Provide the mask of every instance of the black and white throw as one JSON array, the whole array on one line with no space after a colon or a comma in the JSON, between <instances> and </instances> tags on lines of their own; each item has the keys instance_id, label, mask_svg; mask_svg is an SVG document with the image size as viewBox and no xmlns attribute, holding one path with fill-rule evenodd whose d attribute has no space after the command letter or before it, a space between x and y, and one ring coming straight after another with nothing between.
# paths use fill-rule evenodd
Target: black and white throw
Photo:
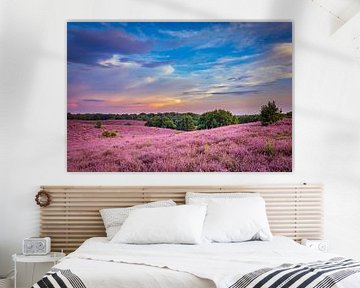
<instances>
[{"instance_id":1,"label":"black and white throw","mask_svg":"<svg viewBox=\"0 0 360 288\"><path fill-rule=\"evenodd\" d=\"M295 264L284 264L275 268L265 268L254 271L243 276L228 288L329 288L336 287L337 283L354 274L360 272L360 262L351 259L341 258L333 258L327 261L318 261L309 263ZM32 286L32 288L86 288L82 280L68 269L56 269L52 268L42 279Z\"/></svg>"},{"instance_id":2,"label":"black and white throw","mask_svg":"<svg viewBox=\"0 0 360 288\"><path fill-rule=\"evenodd\" d=\"M74 274L68 269L57 269L53 268L52 270L47 273L44 277L31 287L34 288L86 288L86 287L82 281L78 276Z\"/></svg>"},{"instance_id":3,"label":"black and white throw","mask_svg":"<svg viewBox=\"0 0 360 288\"><path fill-rule=\"evenodd\" d=\"M284 264L275 268L268 268L260 269L242 276L241 278L228 288L328 288L335 287L338 282L356 273L360 273L360 262L351 259L339 258L333 258L327 261L318 261L310 263L298 264Z\"/></svg>"}]
</instances>

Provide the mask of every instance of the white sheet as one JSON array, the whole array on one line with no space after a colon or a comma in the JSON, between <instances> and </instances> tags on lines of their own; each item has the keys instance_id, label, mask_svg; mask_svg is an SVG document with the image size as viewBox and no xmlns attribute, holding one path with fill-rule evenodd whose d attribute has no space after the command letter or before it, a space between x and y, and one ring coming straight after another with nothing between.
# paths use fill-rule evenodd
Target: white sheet
<instances>
[{"instance_id":1,"label":"white sheet","mask_svg":"<svg viewBox=\"0 0 360 288\"><path fill-rule=\"evenodd\" d=\"M122 263L108 262L72 258L70 259L66 259L54 267L64 269L69 269L78 276L84 283L87 288L158 288L215 288L215 285L209 280L201 279L191 274L183 272L179 272L167 269L142 265L138 265Z\"/></svg>"},{"instance_id":2,"label":"white sheet","mask_svg":"<svg viewBox=\"0 0 360 288\"><path fill-rule=\"evenodd\" d=\"M170 244L148 245L113 244L108 242L105 238L93 238L88 240L76 251L65 258L56 267L62 269L70 269L82 279L87 288L98 287L150 287L154 288L171 287L175 288L182 287L200 288L205 287L213 287L212 282L219 288L227 288L233 284L234 280L252 271L266 267L274 267L286 263L303 263L321 260L326 260L338 256L312 250L284 237L274 237L273 241L256 241L240 243L208 243L197 245L174 245ZM340 282L337 287L344 287L355 288L360 287L360 275L356 274Z\"/></svg>"}]
</instances>

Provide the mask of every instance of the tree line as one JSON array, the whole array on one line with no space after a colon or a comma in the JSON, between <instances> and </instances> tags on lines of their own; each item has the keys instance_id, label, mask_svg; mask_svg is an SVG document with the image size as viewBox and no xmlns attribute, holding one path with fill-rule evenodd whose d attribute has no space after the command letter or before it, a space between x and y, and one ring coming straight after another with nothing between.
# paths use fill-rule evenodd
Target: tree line
<instances>
[{"instance_id":1,"label":"tree line","mask_svg":"<svg viewBox=\"0 0 360 288\"><path fill-rule=\"evenodd\" d=\"M202 114L190 113L179 113L175 112L157 113L122 114L109 114L95 113L77 114L67 113L67 119L72 120L94 120L98 121L113 120L139 120L146 121L146 126L153 127L159 127L187 131L209 129L236 124L241 124L260 121L265 126L276 122L286 117L292 118L292 111L284 114L274 101L270 101L265 105L261 106L259 114L245 115L234 115L230 112L222 109L206 112Z\"/></svg>"}]
</instances>

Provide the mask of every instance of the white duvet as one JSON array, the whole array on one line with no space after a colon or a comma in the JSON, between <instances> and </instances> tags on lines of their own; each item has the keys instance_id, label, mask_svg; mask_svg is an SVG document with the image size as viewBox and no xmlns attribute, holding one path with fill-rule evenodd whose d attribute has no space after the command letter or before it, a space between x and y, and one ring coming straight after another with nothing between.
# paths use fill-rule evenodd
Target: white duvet
<instances>
[{"instance_id":1,"label":"white duvet","mask_svg":"<svg viewBox=\"0 0 360 288\"><path fill-rule=\"evenodd\" d=\"M144 288L176 288L187 287L196 288L211 287L227 288L243 275L265 267L275 267L285 263L304 263L330 259L337 256L312 250L301 245L285 237L274 237L273 241L255 241L239 243L208 243L197 245L173 245L169 244L147 245L113 244L109 242L104 238L92 238L88 240L75 251L54 267L61 269L68 269L81 278L87 288L99 287ZM360 272L347 278L338 283L336 287L360 288Z\"/></svg>"}]
</instances>

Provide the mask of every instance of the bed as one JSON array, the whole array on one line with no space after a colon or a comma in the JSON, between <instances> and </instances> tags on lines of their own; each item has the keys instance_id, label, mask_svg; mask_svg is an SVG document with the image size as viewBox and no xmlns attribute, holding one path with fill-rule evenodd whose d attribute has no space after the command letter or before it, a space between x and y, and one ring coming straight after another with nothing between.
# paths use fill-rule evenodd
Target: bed
<instances>
[{"instance_id":1,"label":"bed","mask_svg":"<svg viewBox=\"0 0 360 288\"><path fill-rule=\"evenodd\" d=\"M103 237L92 238L88 240L54 267L54 271L72 271L68 279L80 278L74 284L68 283L64 280L66 287L91 287L152 288L183 288L187 287L200 288L208 288L217 287L221 288L240 287L270 287L285 272L281 272L268 281L267 286L255 286L251 284L247 286L241 282L245 276L257 271L277 267L285 264L285 269L289 269L290 264L304 263L308 267L324 267L327 262L329 267L341 267L333 264L347 263L351 270L338 269L340 272L335 279L331 278L324 278L314 279L312 286L301 286L310 276L305 275L297 280L291 287L345 287L353 288L360 287L360 262L344 262L348 260L334 255L313 250L301 245L286 237L276 236L271 242L257 241L252 241L240 243L209 243L197 245L175 245L171 244L143 245L112 244ZM299 271L304 271L304 267L296 267L288 273L294 276L299 275ZM40 281L35 287L49 287ZM56 279L48 280L56 287ZM291 286L274 286L278 287L289 287Z\"/></svg>"},{"instance_id":2,"label":"bed","mask_svg":"<svg viewBox=\"0 0 360 288\"><path fill-rule=\"evenodd\" d=\"M33 287L105 287L150 287L154 288L171 287L205 287L230 288L301 287L306 288L346 287L353 288L360 287L360 262L313 250L299 244L299 240L304 238L319 239L322 234L322 204L321 187L316 185L292 185L290 186L198 187L178 187L174 188L144 187L140 188L128 187L43 187L52 197L52 204L41 211L42 233L54 237L53 250L61 247L71 253L58 264ZM90 237L94 236L105 236L104 227L98 224L96 210L105 207L125 207L140 203L166 199L173 199L180 204L184 202L185 191L208 192L260 192L266 201L269 220L271 229L275 235L271 241L249 241L237 243L203 243L196 245L171 244L135 245L109 242L105 237ZM103 235L90 235L96 232ZM90 238L84 242L84 237Z\"/></svg>"}]
</instances>

